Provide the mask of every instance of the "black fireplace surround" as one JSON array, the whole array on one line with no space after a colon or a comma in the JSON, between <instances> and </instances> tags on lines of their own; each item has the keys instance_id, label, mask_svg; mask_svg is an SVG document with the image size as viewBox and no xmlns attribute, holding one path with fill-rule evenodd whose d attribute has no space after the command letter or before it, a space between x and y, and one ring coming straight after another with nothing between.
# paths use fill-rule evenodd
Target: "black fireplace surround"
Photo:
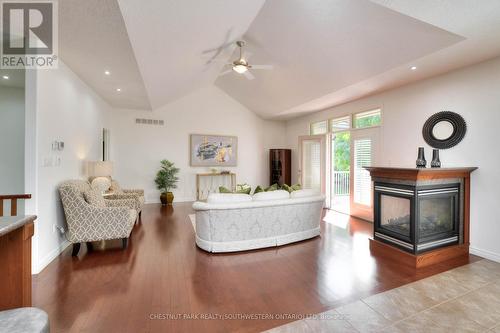
<instances>
[{"instance_id":1,"label":"black fireplace surround","mask_svg":"<svg viewBox=\"0 0 500 333\"><path fill-rule=\"evenodd\" d=\"M412 185L378 182L374 183L374 239L390 244L410 253L416 254L442 247L460 243L460 212L461 206L460 194L461 188L460 183L425 185Z\"/></svg>"}]
</instances>

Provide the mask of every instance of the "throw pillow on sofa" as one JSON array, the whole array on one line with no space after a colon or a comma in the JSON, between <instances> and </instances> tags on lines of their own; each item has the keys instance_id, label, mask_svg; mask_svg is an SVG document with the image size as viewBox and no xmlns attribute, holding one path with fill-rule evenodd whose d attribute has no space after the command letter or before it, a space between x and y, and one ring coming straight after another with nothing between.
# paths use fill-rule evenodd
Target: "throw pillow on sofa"
<instances>
[{"instance_id":1,"label":"throw pillow on sofa","mask_svg":"<svg viewBox=\"0 0 500 333\"><path fill-rule=\"evenodd\" d=\"M256 187L254 191L254 195L261 192L264 192L264 190L260 185Z\"/></svg>"},{"instance_id":2,"label":"throw pillow on sofa","mask_svg":"<svg viewBox=\"0 0 500 333\"><path fill-rule=\"evenodd\" d=\"M244 183L246 184L237 184L236 188L236 192L234 193L241 193L250 194L251 192L251 188L248 184Z\"/></svg>"},{"instance_id":3,"label":"throw pillow on sofa","mask_svg":"<svg viewBox=\"0 0 500 333\"><path fill-rule=\"evenodd\" d=\"M276 200L280 200L289 199L290 195L287 191L283 190L276 190L274 191L262 192L254 194L252 198L254 202L255 201L263 201Z\"/></svg>"},{"instance_id":4,"label":"throw pillow on sofa","mask_svg":"<svg viewBox=\"0 0 500 333\"><path fill-rule=\"evenodd\" d=\"M237 193L250 194L251 192L251 187L245 184L241 185L237 185L237 189L234 192L223 186L220 186L219 189L219 193L224 193L228 194L229 193Z\"/></svg>"},{"instance_id":5,"label":"throw pillow on sofa","mask_svg":"<svg viewBox=\"0 0 500 333\"><path fill-rule=\"evenodd\" d=\"M98 190L100 193L104 193L108 191L111 187L112 182L111 181L108 177L96 177L92 180L91 185L91 187L94 189Z\"/></svg>"},{"instance_id":6,"label":"throw pillow on sofa","mask_svg":"<svg viewBox=\"0 0 500 333\"><path fill-rule=\"evenodd\" d=\"M83 195L86 202L91 205L100 208L106 208L106 203L104 198L99 190L95 189L91 189L86 191L85 191Z\"/></svg>"},{"instance_id":7,"label":"throw pillow on sofa","mask_svg":"<svg viewBox=\"0 0 500 333\"><path fill-rule=\"evenodd\" d=\"M253 197L247 194L235 193L210 193L207 199L207 203L212 204L238 203L247 202L251 202Z\"/></svg>"},{"instance_id":8,"label":"throw pillow on sofa","mask_svg":"<svg viewBox=\"0 0 500 333\"><path fill-rule=\"evenodd\" d=\"M278 184L274 183L276 184L273 184L265 189L265 192L275 191L279 189L278 186Z\"/></svg>"},{"instance_id":9,"label":"throw pillow on sofa","mask_svg":"<svg viewBox=\"0 0 500 333\"><path fill-rule=\"evenodd\" d=\"M287 192L292 193L294 191L300 190L301 189L301 185L299 184L297 184L290 186L286 184L283 184L281 188L284 190L289 191Z\"/></svg>"},{"instance_id":10,"label":"throw pillow on sofa","mask_svg":"<svg viewBox=\"0 0 500 333\"><path fill-rule=\"evenodd\" d=\"M219 193L232 193L232 191L223 186L219 186Z\"/></svg>"}]
</instances>

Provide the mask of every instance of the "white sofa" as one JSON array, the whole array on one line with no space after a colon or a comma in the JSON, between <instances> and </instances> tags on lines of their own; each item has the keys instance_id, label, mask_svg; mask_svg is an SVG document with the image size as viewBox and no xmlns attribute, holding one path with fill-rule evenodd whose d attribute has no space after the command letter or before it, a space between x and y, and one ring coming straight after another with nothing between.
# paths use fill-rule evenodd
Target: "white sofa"
<instances>
[{"instance_id":1,"label":"white sofa","mask_svg":"<svg viewBox=\"0 0 500 333\"><path fill-rule=\"evenodd\" d=\"M282 193L286 191L276 191L250 196L242 194L217 194L209 196L207 202L194 202L193 207L196 212L196 244L202 249L209 252L230 252L278 246L315 237L320 234L320 220L325 197L321 195L308 193L306 189L299 192L292 192L292 198Z\"/></svg>"}]
</instances>

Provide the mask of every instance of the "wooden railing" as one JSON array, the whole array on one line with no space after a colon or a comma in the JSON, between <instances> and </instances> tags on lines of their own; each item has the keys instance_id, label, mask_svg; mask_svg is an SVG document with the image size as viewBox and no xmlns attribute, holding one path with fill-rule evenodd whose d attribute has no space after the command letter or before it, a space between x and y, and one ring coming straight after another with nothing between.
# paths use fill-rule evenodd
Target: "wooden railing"
<instances>
[{"instance_id":1,"label":"wooden railing","mask_svg":"<svg viewBox=\"0 0 500 333\"><path fill-rule=\"evenodd\" d=\"M11 202L10 210L11 214L9 215L14 216L18 215L17 214L17 200L20 199L29 199L31 198L31 194L20 194L18 195L0 195L0 217L3 216L4 212L4 200L10 200Z\"/></svg>"}]
</instances>

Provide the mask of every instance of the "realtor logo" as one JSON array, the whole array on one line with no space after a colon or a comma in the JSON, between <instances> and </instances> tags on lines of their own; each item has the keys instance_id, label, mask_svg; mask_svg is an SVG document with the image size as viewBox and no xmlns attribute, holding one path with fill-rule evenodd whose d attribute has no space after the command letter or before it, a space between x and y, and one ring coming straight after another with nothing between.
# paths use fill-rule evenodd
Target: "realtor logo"
<instances>
[{"instance_id":1,"label":"realtor logo","mask_svg":"<svg viewBox=\"0 0 500 333\"><path fill-rule=\"evenodd\" d=\"M10 1L2 0L0 14L2 31L0 68L7 68L11 69L22 68L57 68L57 48L58 44L57 27L57 1Z\"/></svg>"}]
</instances>

